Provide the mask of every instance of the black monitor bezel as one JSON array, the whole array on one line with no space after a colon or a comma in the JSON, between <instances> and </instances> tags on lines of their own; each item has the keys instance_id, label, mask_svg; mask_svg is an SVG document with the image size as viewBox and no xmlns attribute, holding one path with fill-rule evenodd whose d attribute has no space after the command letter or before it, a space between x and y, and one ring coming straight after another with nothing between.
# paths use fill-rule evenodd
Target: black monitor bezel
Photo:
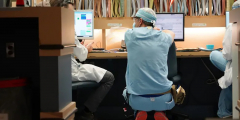
<instances>
[{"instance_id":1,"label":"black monitor bezel","mask_svg":"<svg viewBox=\"0 0 240 120\"><path fill-rule=\"evenodd\" d=\"M174 41L184 41L185 37L185 14L183 13L156 13L156 15L159 14L182 14L183 16L183 39L174 39Z\"/></svg>"}]
</instances>

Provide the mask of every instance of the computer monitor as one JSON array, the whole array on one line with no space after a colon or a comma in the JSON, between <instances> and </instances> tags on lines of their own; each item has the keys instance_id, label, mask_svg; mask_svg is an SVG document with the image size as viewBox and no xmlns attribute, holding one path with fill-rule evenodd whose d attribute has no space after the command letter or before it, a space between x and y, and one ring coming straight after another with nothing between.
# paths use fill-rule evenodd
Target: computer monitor
<instances>
[{"instance_id":1,"label":"computer monitor","mask_svg":"<svg viewBox=\"0 0 240 120\"><path fill-rule=\"evenodd\" d=\"M75 24L75 28L76 34L78 39L94 39L94 15L93 10L75 10L74 15Z\"/></svg>"},{"instance_id":2,"label":"computer monitor","mask_svg":"<svg viewBox=\"0 0 240 120\"><path fill-rule=\"evenodd\" d=\"M185 16L184 13L157 13L156 16L157 16L157 20L155 24L155 26L159 28L161 30L170 30L174 32L175 34L174 42L175 41L184 41L184 20Z\"/></svg>"}]
</instances>

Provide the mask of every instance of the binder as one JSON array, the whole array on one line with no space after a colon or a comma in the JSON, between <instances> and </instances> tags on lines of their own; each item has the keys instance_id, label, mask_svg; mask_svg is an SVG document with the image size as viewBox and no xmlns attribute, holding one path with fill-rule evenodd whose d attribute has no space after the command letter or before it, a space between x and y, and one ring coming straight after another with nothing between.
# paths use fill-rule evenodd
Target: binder
<instances>
[{"instance_id":1,"label":"binder","mask_svg":"<svg viewBox=\"0 0 240 120\"><path fill-rule=\"evenodd\" d=\"M153 4L153 8L152 8L155 13L156 13L156 8L155 4Z\"/></svg>"},{"instance_id":2,"label":"binder","mask_svg":"<svg viewBox=\"0 0 240 120\"><path fill-rule=\"evenodd\" d=\"M82 0L82 6L81 6L84 11L84 4L85 6L84 1L86 0Z\"/></svg>"},{"instance_id":3,"label":"binder","mask_svg":"<svg viewBox=\"0 0 240 120\"><path fill-rule=\"evenodd\" d=\"M153 0L149 0L149 8L153 9Z\"/></svg>"},{"instance_id":4,"label":"binder","mask_svg":"<svg viewBox=\"0 0 240 120\"><path fill-rule=\"evenodd\" d=\"M191 7L192 9L191 10L192 16L195 16L195 0L192 0L191 3Z\"/></svg>"},{"instance_id":5,"label":"binder","mask_svg":"<svg viewBox=\"0 0 240 120\"><path fill-rule=\"evenodd\" d=\"M205 15L207 15L208 17L209 13L209 0L206 0L206 10L205 8L206 12Z\"/></svg>"},{"instance_id":6,"label":"binder","mask_svg":"<svg viewBox=\"0 0 240 120\"><path fill-rule=\"evenodd\" d=\"M145 7L148 8L148 0L145 0Z\"/></svg>"},{"instance_id":7,"label":"binder","mask_svg":"<svg viewBox=\"0 0 240 120\"><path fill-rule=\"evenodd\" d=\"M97 0L94 0L94 17L97 18L98 17L97 12Z\"/></svg>"},{"instance_id":8,"label":"binder","mask_svg":"<svg viewBox=\"0 0 240 120\"><path fill-rule=\"evenodd\" d=\"M198 0L195 0L195 4L194 2L195 6L195 16L198 16Z\"/></svg>"},{"instance_id":9,"label":"binder","mask_svg":"<svg viewBox=\"0 0 240 120\"><path fill-rule=\"evenodd\" d=\"M166 0L167 6L167 12L170 12L170 0Z\"/></svg>"},{"instance_id":10,"label":"binder","mask_svg":"<svg viewBox=\"0 0 240 120\"><path fill-rule=\"evenodd\" d=\"M111 17L114 17L115 16L114 11L114 1L116 0L111 0Z\"/></svg>"},{"instance_id":11,"label":"binder","mask_svg":"<svg viewBox=\"0 0 240 120\"><path fill-rule=\"evenodd\" d=\"M160 9L160 13L163 13L163 6L164 0L160 0L160 7L159 5Z\"/></svg>"},{"instance_id":12,"label":"binder","mask_svg":"<svg viewBox=\"0 0 240 120\"><path fill-rule=\"evenodd\" d=\"M154 0L154 7L157 13L159 13L159 7L158 0Z\"/></svg>"},{"instance_id":13,"label":"binder","mask_svg":"<svg viewBox=\"0 0 240 120\"><path fill-rule=\"evenodd\" d=\"M85 0L85 9L88 9L89 5L88 7L88 0Z\"/></svg>"},{"instance_id":14,"label":"binder","mask_svg":"<svg viewBox=\"0 0 240 120\"><path fill-rule=\"evenodd\" d=\"M178 0L175 0L174 3L174 12L177 13L178 11Z\"/></svg>"},{"instance_id":15,"label":"binder","mask_svg":"<svg viewBox=\"0 0 240 120\"><path fill-rule=\"evenodd\" d=\"M132 0L132 4L133 12L131 17L135 17L136 11L136 5L135 0Z\"/></svg>"},{"instance_id":16,"label":"binder","mask_svg":"<svg viewBox=\"0 0 240 120\"><path fill-rule=\"evenodd\" d=\"M120 17L123 17L124 15L124 8L125 10L124 5L124 0L120 0Z\"/></svg>"},{"instance_id":17,"label":"binder","mask_svg":"<svg viewBox=\"0 0 240 120\"><path fill-rule=\"evenodd\" d=\"M221 8L222 10L221 5L221 0L217 0L217 9L218 7L217 11L217 15L221 15L222 13L222 12Z\"/></svg>"},{"instance_id":18,"label":"binder","mask_svg":"<svg viewBox=\"0 0 240 120\"><path fill-rule=\"evenodd\" d=\"M102 4L101 0L98 0L97 3L97 7L98 17L101 18L102 17L102 13L101 15L102 12L101 10L103 10L101 8ZM96 0L94 0L94 1L95 1Z\"/></svg>"},{"instance_id":19,"label":"binder","mask_svg":"<svg viewBox=\"0 0 240 120\"><path fill-rule=\"evenodd\" d=\"M168 4L167 0L164 0L163 6L164 4L163 9L164 7L164 12L167 13L168 11L168 7L167 2Z\"/></svg>"},{"instance_id":20,"label":"binder","mask_svg":"<svg viewBox=\"0 0 240 120\"><path fill-rule=\"evenodd\" d=\"M232 6L234 2L234 0L227 0L227 7L226 11L231 11L232 10Z\"/></svg>"},{"instance_id":21,"label":"binder","mask_svg":"<svg viewBox=\"0 0 240 120\"><path fill-rule=\"evenodd\" d=\"M141 8L140 3L142 1L138 0L136 1L137 3L137 10L139 10Z\"/></svg>"},{"instance_id":22,"label":"binder","mask_svg":"<svg viewBox=\"0 0 240 120\"><path fill-rule=\"evenodd\" d=\"M87 8L92 9L93 9L93 0L89 0L89 7Z\"/></svg>"},{"instance_id":23,"label":"binder","mask_svg":"<svg viewBox=\"0 0 240 120\"><path fill-rule=\"evenodd\" d=\"M127 17L131 17L131 8L132 10L131 4L131 0L127 0Z\"/></svg>"},{"instance_id":24,"label":"binder","mask_svg":"<svg viewBox=\"0 0 240 120\"><path fill-rule=\"evenodd\" d=\"M141 0L141 4L140 2L141 8L143 8L145 4L144 1L145 0Z\"/></svg>"},{"instance_id":25,"label":"binder","mask_svg":"<svg viewBox=\"0 0 240 120\"><path fill-rule=\"evenodd\" d=\"M226 7L225 9L226 5L226 1L224 0L222 0L222 11L221 15L225 15L225 13Z\"/></svg>"},{"instance_id":26,"label":"binder","mask_svg":"<svg viewBox=\"0 0 240 120\"><path fill-rule=\"evenodd\" d=\"M107 9L108 13L107 11L108 15L106 16L111 17L111 0L108 0L107 3Z\"/></svg>"},{"instance_id":27,"label":"binder","mask_svg":"<svg viewBox=\"0 0 240 120\"><path fill-rule=\"evenodd\" d=\"M116 17L120 17L119 12L119 8L120 0L113 0L115 1L114 6L115 10L114 8L115 16Z\"/></svg>"},{"instance_id":28,"label":"binder","mask_svg":"<svg viewBox=\"0 0 240 120\"><path fill-rule=\"evenodd\" d=\"M204 16L206 9L206 5L205 0L200 0L201 5L200 3L201 11L201 12L200 16Z\"/></svg>"},{"instance_id":29,"label":"binder","mask_svg":"<svg viewBox=\"0 0 240 120\"><path fill-rule=\"evenodd\" d=\"M79 0L78 10L81 10L81 6L82 0Z\"/></svg>"},{"instance_id":30,"label":"binder","mask_svg":"<svg viewBox=\"0 0 240 120\"><path fill-rule=\"evenodd\" d=\"M107 13L106 6L106 0L102 0L102 17L106 17Z\"/></svg>"},{"instance_id":31,"label":"binder","mask_svg":"<svg viewBox=\"0 0 240 120\"><path fill-rule=\"evenodd\" d=\"M187 15L190 16L191 10L190 11L190 7L189 3L190 5L189 0L186 0L187 4L188 11Z\"/></svg>"},{"instance_id":32,"label":"binder","mask_svg":"<svg viewBox=\"0 0 240 120\"><path fill-rule=\"evenodd\" d=\"M200 0L197 0L197 7L198 9L197 16L200 16L202 11L201 6Z\"/></svg>"},{"instance_id":33,"label":"binder","mask_svg":"<svg viewBox=\"0 0 240 120\"><path fill-rule=\"evenodd\" d=\"M217 11L216 0L212 0L213 4L212 2L212 15L216 15L217 13Z\"/></svg>"}]
</instances>

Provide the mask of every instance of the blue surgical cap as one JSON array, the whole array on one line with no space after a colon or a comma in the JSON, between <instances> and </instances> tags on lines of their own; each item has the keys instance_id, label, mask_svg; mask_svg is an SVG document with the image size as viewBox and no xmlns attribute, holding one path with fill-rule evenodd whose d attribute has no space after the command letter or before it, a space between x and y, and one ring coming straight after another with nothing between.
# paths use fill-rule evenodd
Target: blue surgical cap
<instances>
[{"instance_id":1,"label":"blue surgical cap","mask_svg":"<svg viewBox=\"0 0 240 120\"><path fill-rule=\"evenodd\" d=\"M142 8L140 9L139 9L136 15L136 17L139 17L143 19L144 21L152 23L155 25L156 20L157 20L155 12L150 8Z\"/></svg>"}]
</instances>

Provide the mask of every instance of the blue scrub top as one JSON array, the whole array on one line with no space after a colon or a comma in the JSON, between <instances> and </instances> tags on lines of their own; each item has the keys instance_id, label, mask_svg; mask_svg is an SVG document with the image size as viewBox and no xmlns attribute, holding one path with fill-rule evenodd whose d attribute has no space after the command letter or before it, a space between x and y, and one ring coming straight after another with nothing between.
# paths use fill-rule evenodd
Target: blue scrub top
<instances>
[{"instance_id":1,"label":"blue scrub top","mask_svg":"<svg viewBox=\"0 0 240 120\"><path fill-rule=\"evenodd\" d=\"M170 47L172 43L172 39L171 35L160 31L145 27L138 27L140 28L135 28L128 30L125 34L125 41L128 53L128 61L126 75L126 79L127 89L130 94L138 95L153 94L162 93L167 91L171 89L172 83L172 81L169 81L167 77L168 73L167 59L169 48Z\"/></svg>"}]
</instances>

